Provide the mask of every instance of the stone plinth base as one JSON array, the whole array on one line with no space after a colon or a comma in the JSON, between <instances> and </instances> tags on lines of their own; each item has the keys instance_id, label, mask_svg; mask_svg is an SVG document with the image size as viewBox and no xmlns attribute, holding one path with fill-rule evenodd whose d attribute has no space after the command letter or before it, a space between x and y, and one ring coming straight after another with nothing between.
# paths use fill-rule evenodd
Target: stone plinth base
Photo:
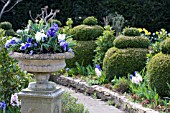
<instances>
[{"instance_id":1,"label":"stone plinth base","mask_svg":"<svg viewBox=\"0 0 170 113\"><path fill-rule=\"evenodd\" d=\"M52 91L34 91L27 89L22 90L18 95L21 100L21 113L61 113L61 95L63 94L64 90L60 88L57 89Z\"/></svg>"}]
</instances>

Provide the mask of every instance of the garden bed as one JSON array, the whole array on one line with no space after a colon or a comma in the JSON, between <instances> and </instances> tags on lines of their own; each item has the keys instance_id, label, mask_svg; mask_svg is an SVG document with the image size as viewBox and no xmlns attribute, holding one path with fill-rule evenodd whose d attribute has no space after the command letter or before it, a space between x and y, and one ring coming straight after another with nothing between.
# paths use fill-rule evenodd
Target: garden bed
<instances>
[{"instance_id":1,"label":"garden bed","mask_svg":"<svg viewBox=\"0 0 170 113\"><path fill-rule=\"evenodd\" d=\"M74 79L70 77L60 76L52 76L52 80L57 83L65 86L70 87L74 89L79 92L83 93L90 96L97 96L95 97L99 98L104 101L112 101L114 106L124 111L131 113L160 113L157 111L155 111L151 109L143 107L143 106L137 103L132 102L128 100L126 95L124 94L120 94L116 92L114 92L110 90L109 89L102 86L96 85L89 86L87 83L82 80L78 79Z\"/></svg>"}]
</instances>

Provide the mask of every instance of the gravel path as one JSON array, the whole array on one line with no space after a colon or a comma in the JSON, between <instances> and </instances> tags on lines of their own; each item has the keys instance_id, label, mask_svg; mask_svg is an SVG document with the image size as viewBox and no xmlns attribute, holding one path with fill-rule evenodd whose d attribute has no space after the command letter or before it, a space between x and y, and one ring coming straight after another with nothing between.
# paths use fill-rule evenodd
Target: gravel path
<instances>
[{"instance_id":1,"label":"gravel path","mask_svg":"<svg viewBox=\"0 0 170 113\"><path fill-rule=\"evenodd\" d=\"M65 91L70 92L72 96L78 99L78 102L84 104L85 108L86 108L88 109L90 113L126 113L118 109L113 106L109 106L106 102L101 101L98 99L93 99L93 98L89 96L85 96L85 95L81 93L77 93L73 90L66 87L60 85L60 87L62 87Z\"/></svg>"}]
</instances>

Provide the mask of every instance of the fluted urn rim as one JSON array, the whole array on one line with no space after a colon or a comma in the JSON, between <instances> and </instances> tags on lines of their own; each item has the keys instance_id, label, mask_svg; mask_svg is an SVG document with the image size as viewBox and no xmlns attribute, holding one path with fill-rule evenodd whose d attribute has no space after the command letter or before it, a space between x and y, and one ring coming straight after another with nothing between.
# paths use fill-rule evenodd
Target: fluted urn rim
<instances>
[{"instance_id":1,"label":"fluted urn rim","mask_svg":"<svg viewBox=\"0 0 170 113\"><path fill-rule=\"evenodd\" d=\"M68 52L62 53L58 53L50 54L52 53L40 54L34 54L32 55L23 53L15 52L11 52L10 51L9 56L15 59L21 60L20 59L36 60L59 60L66 59L70 59L74 57L74 52Z\"/></svg>"}]
</instances>

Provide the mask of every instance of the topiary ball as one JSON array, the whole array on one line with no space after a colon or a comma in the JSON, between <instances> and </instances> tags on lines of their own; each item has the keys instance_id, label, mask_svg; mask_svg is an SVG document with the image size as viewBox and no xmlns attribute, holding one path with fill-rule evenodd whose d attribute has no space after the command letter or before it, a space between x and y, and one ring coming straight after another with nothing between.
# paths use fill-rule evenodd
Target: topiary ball
<instances>
[{"instance_id":1,"label":"topiary ball","mask_svg":"<svg viewBox=\"0 0 170 113\"><path fill-rule=\"evenodd\" d=\"M170 84L170 55L161 53L159 53L155 55L150 61L147 66L147 75L149 80L149 84L150 84L152 88L156 88L157 93L161 96L169 96L170 98L170 91L168 87L168 84Z\"/></svg>"},{"instance_id":2,"label":"topiary ball","mask_svg":"<svg viewBox=\"0 0 170 113\"><path fill-rule=\"evenodd\" d=\"M72 35L73 35L73 39L81 41L95 40L97 37L101 36L104 30L101 26L96 25L94 26L83 25L79 25L75 27L70 31L71 36Z\"/></svg>"},{"instance_id":3,"label":"topiary ball","mask_svg":"<svg viewBox=\"0 0 170 113\"><path fill-rule=\"evenodd\" d=\"M75 57L70 60L66 60L66 62L67 66L65 67L73 68L71 67L75 67L75 62L78 62L79 64L83 64L83 66L86 66L90 64L92 65L93 64L92 59L93 59L95 54L94 51L96 47L95 41L77 41L77 45L73 47L74 52L75 56Z\"/></svg>"},{"instance_id":4,"label":"topiary ball","mask_svg":"<svg viewBox=\"0 0 170 113\"><path fill-rule=\"evenodd\" d=\"M13 29L12 28L12 24L9 22L1 22L0 24L0 28L4 29L5 30Z\"/></svg>"},{"instance_id":5,"label":"topiary ball","mask_svg":"<svg viewBox=\"0 0 170 113\"><path fill-rule=\"evenodd\" d=\"M166 54L170 54L170 38L165 39L162 43L161 41L160 47L161 51Z\"/></svg>"},{"instance_id":6,"label":"topiary ball","mask_svg":"<svg viewBox=\"0 0 170 113\"><path fill-rule=\"evenodd\" d=\"M6 30L5 33L6 36L14 36L15 35L15 31L12 29L8 29L10 30Z\"/></svg>"},{"instance_id":7,"label":"topiary ball","mask_svg":"<svg viewBox=\"0 0 170 113\"><path fill-rule=\"evenodd\" d=\"M121 35L123 36L119 36L114 40L113 44L114 42L114 46L121 49L126 48L148 48L148 47L150 44L150 42L148 38L143 36L125 36Z\"/></svg>"},{"instance_id":8,"label":"topiary ball","mask_svg":"<svg viewBox=\"0 0 170 113\"><path fill-rule=\"evenodd\" d=\"M83 24L86 25L97 25L98 21L97 18L93 17L95 16L92 16L88 17L83 20Z\"/></svg>"},{"instance_id":9,"label":"topiary ball","mask_svg":"<svg viewBox=\"0 0 170 113\"><path fill-rule=\"evenodd\" d=\"M147 61L146 55L148 51L148 49L138 48L134 48L120 49L113 47L106 52L105 57L103 63L103 69L105 73L108 80L110 81L115 77L113 76L120 77L127 76L129 72L130 73L133 73L135 71L140 71L145 67L146 59Z\"/></svg>"},{"instance_id":10,"label":"topiary ball","mask_svg":"<svg viewBox=\"0 0 170 113\"><path fill-rule=\"evenodd\" d=\"M128 36L140 36L141 35L138 29L136 28L130 27L132 28L124 28L123 31L123 35Z\"/></svg>"}]
</instances>

